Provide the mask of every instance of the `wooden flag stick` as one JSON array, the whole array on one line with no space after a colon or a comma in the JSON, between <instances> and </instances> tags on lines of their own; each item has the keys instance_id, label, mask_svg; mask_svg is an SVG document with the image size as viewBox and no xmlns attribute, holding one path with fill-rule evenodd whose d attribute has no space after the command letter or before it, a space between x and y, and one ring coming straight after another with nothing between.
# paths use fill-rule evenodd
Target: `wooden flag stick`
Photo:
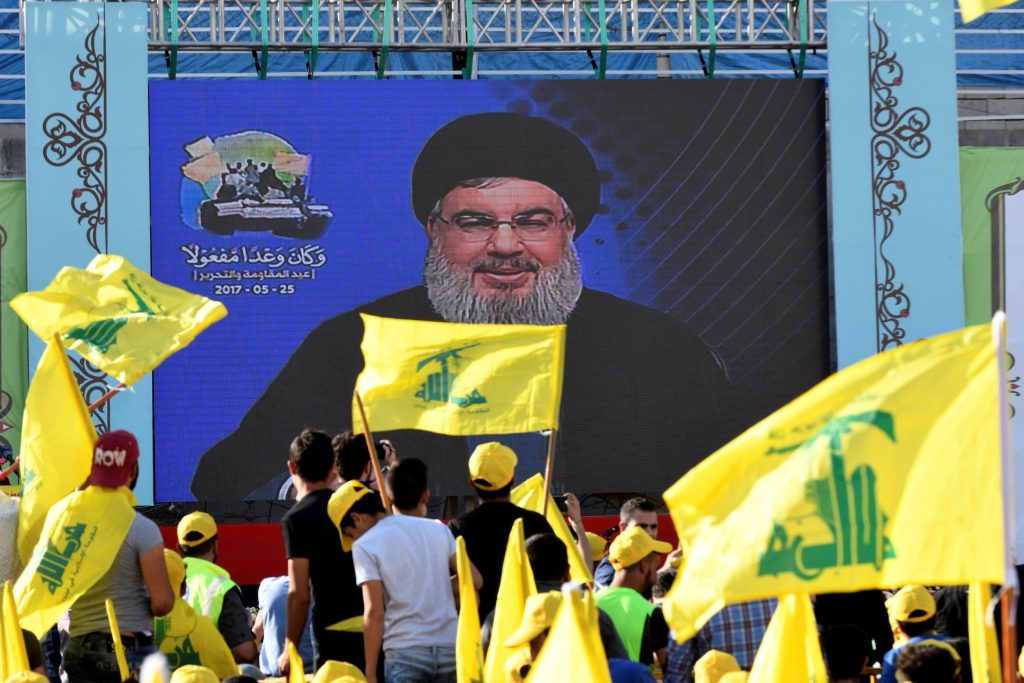
<instances>
[{"instance_id":1,"label":"wooden flag stick","mask_svg":"<svg viewBox=\"0 0 1024 683\"><path fill-rule=\"evenodd\" d=\"M1017 662L1017 627L1015 623L1010 623L1016 619L1011 619L1011 612L1014 595L1013 590L1004 590L1000 600L1001 606L1003 669L1003 680L1011 683L1016 680Z\"/></svg>"},{"instance_id":2,"label":"wooden flag stick","mask_svg":"<svg viewBox=\"0 0 1024 683\"><path fill-rule=\"evenodd\" d=\"M102 397L92 404L88 406L88 412L91 414L103 406L115 395L128 388L126 384L121 383L112 388L102 396Z\"/></svg>"},{"instance_id":3,"label":"wooden flag stick","mask_svg":"<svg viewBox=\"0 0 1024 683\"><path fill-rule=\"evenodd\" d=\"M357 404L363 429L364 436L379 490L380 497L385 510L390 512L391 504L385 491L385 485L373 438L365 413L363 404L358 391L354 391L354 398Z\"/></svg>"},{"instance_id":4,"label":"wooden flag stick","mask_svg":"<svg viewBox=\"0 0 1024 683\"><path fill-rule=\"evenodd\" d=\"M547 452L544 479L542 515L546 516L550 495L550 490L557 439L557 428L553 427L550 431Z\"/></svg>"}]
</instances>

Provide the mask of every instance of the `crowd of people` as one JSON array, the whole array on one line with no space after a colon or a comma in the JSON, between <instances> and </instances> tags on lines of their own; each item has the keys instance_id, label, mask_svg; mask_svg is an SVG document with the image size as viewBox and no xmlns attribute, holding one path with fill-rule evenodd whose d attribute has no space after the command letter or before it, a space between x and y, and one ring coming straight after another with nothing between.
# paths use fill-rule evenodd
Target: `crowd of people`
<instances>
[{"instance_id":1,"label":"crowd of people","mask_svg":"<svg viewBox=\"0 0 1024 683\"><path fill-rule=\"evenodd\" d=\"M591 627L601 642L611 681L622 683L662 680L677 683L726 683L746 680L776 606L774 598L726 606L686 642L676 643L660 606L683 560L679 550L660 540L656 504L643 498L630 499L620 509L619 533L609 545L602 536L584 532L577 499L568 493L568 521L579 543L569 548L542 515L510 502L518 458L510 448L495 442L479 445L468 461L468 473L479 505L446 523L426 517L429 495L427 464L413 457L397 457L391 443L376 443L376 457L386 465L378 483L365 438L347 432L335 437L307 428L291 442L288 463L297 501L281 520L289 573L262 581L255 615L244 603L243 592L218 561L218 528L215 518L200 510L183 516L177 527L177 548L165 548L157 525L138 513L105 576L76 601L67 616L39 642L31 632L24 632L30 672L11 680L91 682L123 681L103 602L113 600L126 660L136 680L177 683L242 682L290 675L294 650L313 681L455 682L460 599L455 538L464 539L481 627L483 653L497 646L514 649L504 664L505 682L525 681L568 594L592 592L597 611ZM886 597L881 591L816 596L814 609L830 680L932 683L970 682L965 588L906 586ZM496 642L494 621L509 535L520 520L535 593L526 598L520 628ZM88 486L133 487L138 475L138 444L130 432L116 431L101 435L96 448L126 457L94 460ZM593 584L574 584L570 577L570 553L578 553L592 564Z\"/></svg>"}]
</instances>

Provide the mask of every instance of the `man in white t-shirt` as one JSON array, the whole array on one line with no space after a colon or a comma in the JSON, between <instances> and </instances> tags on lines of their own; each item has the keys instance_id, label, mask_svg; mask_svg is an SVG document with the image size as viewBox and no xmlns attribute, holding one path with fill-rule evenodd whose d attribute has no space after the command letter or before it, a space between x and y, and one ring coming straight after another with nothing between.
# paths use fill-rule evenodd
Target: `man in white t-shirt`
<instances>
[{"instance_id":1,"label":"man in white t-shirt","mask_svg":"<svg viewBox=\"0 0 1024 683\"><path fill-rule=\"evenodd\" d=\"M454 683L456 679L455 650L457 615L450 576L456 572L456 544L449 530L434 521L415 517L386 514L377 493L358 482L349 481L332 495L328 505L329 517L340 530L343 549L353 553L356 581L362 587L364 604L364 642L368 683L376 683L377 658L383 641L385 683L421 682L426 683ZM474 571L474 582L478 588L482 582Z\"/></svg>"}]
</instances>

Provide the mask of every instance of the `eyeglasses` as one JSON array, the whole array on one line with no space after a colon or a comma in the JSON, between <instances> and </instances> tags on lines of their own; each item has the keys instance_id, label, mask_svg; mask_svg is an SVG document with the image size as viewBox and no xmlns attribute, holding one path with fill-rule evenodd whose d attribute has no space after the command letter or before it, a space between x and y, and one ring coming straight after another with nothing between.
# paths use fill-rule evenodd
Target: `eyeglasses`
<instances>
[{"instance_id":1,"label":"eyeglasses","mask_svg":"<svg viewBox=\"0 0 1024 683\"><path fill-rule=\"evenodd\" d=\"M554 228L568 220L572 216L567 213L560 219L545 210L515 216L508 220L500 220L487 214L459 214L449 220L436 213L435 218L448 225L456 227L464 240L468 242L485 242L491 239L501 225L508 225L524 241L537 241L546 239Z\"/></svg>"}]
</instances>

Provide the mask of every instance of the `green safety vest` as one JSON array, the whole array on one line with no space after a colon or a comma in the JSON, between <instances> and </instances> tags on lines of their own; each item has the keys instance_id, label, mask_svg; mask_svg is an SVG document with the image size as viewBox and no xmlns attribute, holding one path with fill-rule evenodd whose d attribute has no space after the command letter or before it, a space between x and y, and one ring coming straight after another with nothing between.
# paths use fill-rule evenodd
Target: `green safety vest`
<instances>
[{"instance_id":1,"label":"green safety vest","mask_svg":"<svg viewBox=\"0 0 1024 683\"><path fill-rule=\"evenodd\" d=\"M623 587L610 587L596 593L596 605L610 616L631 660L639 662L645 624L656 607L634 589Z\"/></svg>"},{"instance_id":2,"label":"green safety vest","mask_svg":"<svg viewBox=\"0 0 1024 683\"><path fill-rule=\"evenodd\" d=\"M232 588L236 588L237 584L232 581L228 572L222 568L211 562L197 558L185 558L187 595L189 605L197 612L206 616L217 626L223 605L224 597Z\"/></svg>"}]
</instances>

